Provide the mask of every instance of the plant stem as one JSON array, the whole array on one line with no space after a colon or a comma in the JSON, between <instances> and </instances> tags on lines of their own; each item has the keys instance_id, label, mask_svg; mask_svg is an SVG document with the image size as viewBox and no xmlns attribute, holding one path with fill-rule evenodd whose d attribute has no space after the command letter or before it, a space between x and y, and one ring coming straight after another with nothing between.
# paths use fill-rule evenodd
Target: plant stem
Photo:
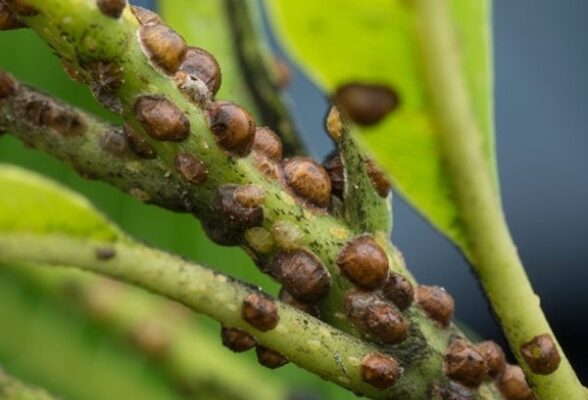
<instances>
[{"instance_id":1,"label":"plant stem","mask_svg":"<svg viewBox=\"0 0 588 400\"><path fill-rule=\"evenodd\" d=\"M41 389L28 386L15 378L7 375L0 370L0 400L55 400L57 399L47 392Z\"/></svg>"},{"instance_id":2,"label":"plant stem","mask_svg":"<svg viewBox=\"0 0 588 400\"><path fill-rule=\"evenodd\" d=\"M6 272L15 276L23 284L41 291L44 300L53 302L82 321L89 321L110 336L114 337L124 344L131 342L139 354L150 361L149 366L163 372L169 382L188 398L200 398L204 396L229 400L265 399L270 400L282 400L287 398L287 388L252 368L246 360L236 359L223 349L216 345L217 338L205 331L195 314L174 302L155 296L136 287L71 269L41 269L33 266L6 267ZM239 373L227 372L226 365L231 365Z\"/></svg>"},{"instance_id":3,"label":"plant stem","mask_svg":"<svg viewBox=\"0 0 588 400\"><path fill-rule=\"evenodd\" d=\"M512 349L539 398L543 400L570 399L578 400L588 398L569 362L558 344L562 360L557 371L548 375L539 375L532 372L521 354L521 346L536 336L547 333L556 339L540 307L539 299L532 289L508 229L498 195L493 185L488 161L484 158L479 134L461 72L457 38L452 28L447 1L429 0L418 0L419 25L424 57L424 64L431 94L440 125L440 140L445 163L450 175L454 194L459 206L469 242L468 247L464 250L483 286L498 320L502 326Z\"/></svg>"},{"instance_id":4,"label":"plant stem","mask_svg":"<svg viewBox=\"0 0 588 400\"><path fill-rule=\"evenodd\" d=\"M163 252L147 248L139 244L114 244L97 241L76 239L62 235L0 234L0 262L4 264L15 264L30 263L43 265L72 266L110 276L123 281L140 286L180 302L197 312L204 313L228 326L241 328L255 336L258 342L283 354L292 362L324 378L356 392L362 393L374 399L399 398L419 398L410 396L414 393L422 393L419 388L423 385L427 387L434 381L439 366L428 362L429 376L416 369L408 370L392 388L385 390L378 390L362 381L359 370L360 361L367 354L380 351L373 346L341 332L309 315L276 301L280 318L277 328L262 333L248 325L241 317L240 305L245 297L257 290L227 277ZM112 248L117 256L107 261L97 259L96 249ZM497 399L490 387L482 387L479 399Z\"/></svg>"}]
</instances>

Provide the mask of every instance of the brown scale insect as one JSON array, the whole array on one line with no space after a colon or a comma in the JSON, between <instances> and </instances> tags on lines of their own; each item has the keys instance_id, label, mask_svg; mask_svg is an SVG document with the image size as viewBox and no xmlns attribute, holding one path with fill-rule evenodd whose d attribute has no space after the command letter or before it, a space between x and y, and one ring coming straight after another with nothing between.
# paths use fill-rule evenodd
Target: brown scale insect
<instances>
[{"instance_id":1,"label":"brown scale insect","mask_svg":"<svg viewBox=\"0 0 588 400\"><path fill-rule=\"evenodd\" d=\"M143 25L140 30L140 40L151 62L168 74L172 74L176 72L184 60L187 50L187 46L183 38L175 31L163 23L148 23Z\"/></svg>"},{"instance_id":2,"label":"brown scale insect","mask_svg":"<svg viewBox=\"0 0 588 400\"><path fill-rule=\"evenodd\" d=\"M57 107L50 107L45 109L42 115L42 124L46 126L50 127L64 137L82 136L86 129L86 124L75 111Z\"/></svg>"},{"instance_id":3,"label":"brown scale insect","mask_svg":"<svg viewBox=\"0 0 588 400\"><path fill-rule=\"evenodd\" d=\"M391 187L391 183L386 176L385 172L371 159L367 159L365 162L367 173L376 191L380 197L385 198L387 197L390 191Z\"/></svg>"},{"instance_id":4,"label":"brown scale insect","mask_svg":"<svg viewBox=\"0 0 588 400\"><path fill-rule=\"evenodd\" d=\"M254 137L256 129L256 125L253 116L241 107L233 103L225 101L219 101L211 104L207 109L209 117L210 128L213 133L218 144L226 150L239 156L245 156L249 153Z\"/></svg>"},{"instance_id":5,"label":"brown scale insect","mask_svg":"<svg viewBox=\"0 0 588 400\"><path fill-rule=\"evenodd\" d=\"M305 250L296 250L288 252L280 252L273 256L269 264L270 273L277 279L292 296L299 300L307 302L315 302L325 297L328 293L330 288L331 282L329 274L317 257Z\"/></svg>"},{"instance_id":6,"label":"brown scale insect","mask_svg":"<svg viewBox=\"0 0 588 400\"><path fill-rule=\"evenodd\" d=\"M215 57L203 49L195 47L188 47L185 57L178 70L186 73L191 77L196 78L203 81L213 95L217 93L220 87L222 79L221 69Z\"/></svg>"},{"instance_id":7,"label":"brown scale insect","mask_svg":"<svg viewBox=\"0 0 588 400\"><path fill-rule=\"evenodd\" d=\"M27 26L21 22L18 18L16 14L11 11L8 6L1 2L0 3L0 30L9 30L21 28Z\"/></svg>"},{"instance_id":8,"label":"brown scale insect","mask_svg":"<svg viewBox=\"0 0 588 400\"><path fill-rule=\"evenodd\" d=\"M553 338L548 333L534 337L533 339L521 346L521 353L526 362L534 373L544 375L548 375L557 370L561 361L561 357Z\"/></svg>"},{"instance_id":9,"label":"brown scale insect","mask_svg":"<svg viewBox=\"0 0 588 400\"><path fill-rule=\"evenodd\" d=\"M414 288L408 279L397 273L391 271L382 289L386 298L393 302L400 310L404 311L413 303L414 297Z\"/></svg>"},{"instance_id":10,"label":"brown scale insect","mask_svg":"<svg viewBox=\"0 0 588 400\"><path fill-rule=\"evenodd\" d=\"M262 332L268 331L276 327L279 321L279 317L277 308L275 304L272 300L260 293L252 293L243 300L241 311L242 318L252 326Z\"/></svg>"},{"instance_id":11,"label":"brown scale insect","mask_svg":"<svg viewBox=\"0 0 588 400\"><path fill-rule=\"evenodd\" d=\"M148 134L153 138L160 141L170 141L179 142L185 140L188 136L190 132L190 123L186 116L176 105L163 96L145 95L137 98L134 105L134 111L137 119L145 129Z\"/></svg>"},{"instance_id":12,"label":"brown scale insect","mask_svg":"<svg viewBox=\"0 0 588 400\"><path fill-rule=\"evenodd\" d=\"M97 5L100 10L104 15L112 18L117 19L121 16L123 11L126 6L126 0L97 0Z\"/></svg>"},{"instance_id":13,"label":"brown scale insect","mask_svg":"<svg viewBox=\"0 0 588 400\"><path fill-rule=\"evenodd\" d=\"M289 362L287 358L275 351L260 345L256 346L256 352L257 358L259 363L264 366L271 369L276 369L287 364Z\"/></svg>"},{"instance_id":14,"label":"brown scale insect","mask_svg":"<svg viewBox=\"0 0 588 400\"><path fill-rule=\"evenodd\" d=\"M76 111L39 97L32 96L24 99L24 104L17 111L19 117L29 125L35 128L50 128L59 134L64 137L74 137L83 135L87 126Z\"/></svg>"},{"instance_id":15,"label":"brown scale insect","mask_svg":"<svg viewBox=\"0 0 588 400\"><path fill-rule=\"evenodd\" d=\"M100 148L110 155L119 158L123 157L128 154L129 147L122 128L115 127L117 128L111 128L107 130L100 136L99 141Z\"/></svg>"},{"instance_id":16,"label":"brown scale insect","mask_svg":"<svg viewBox=\"0 0 588 400\"><path fill-rule=\"evenodd\" d=\"M334 95L334 101L338 108L342 111L354 122L361 125L374 125L381 121L385 116L395 110L399 105L399 98L397 93L391 88L385 86L370 84L351 83L339 87Z\"/></svg>"},{"instance_id":17,"label":"brown scale insect","mask_svg":"<svg viewBox=\"0 0 588 400\"><path fill-rule=\"evenodd\" d=\"M197 185L205 183L208 177L208 169L205 163L197 157L191 154L185 153L180 153L175 158L175 165L177 170L184 181Z\"/></svg>"},{"instance_id":18,"label":"brown scale insect","mask_svg":"<svg viewBox=\"0 0 588 400\"><path fill-rule=\"evenodd\" d=\"M141 158L146 159L154 159L157 155L155 150L148 141L142 135L138 133L129 125L125 123L123 130L123 132L127 140L129 147L135 154Z\"/></svg>"},{"instance_id":19,"label":"brown scale insect","mask_svg":"<svg viewBox=\"0 0 588 400\"><path fill-rule=\"evenodd\" d=\"M106 261L110 260L116 256L116 250L113 248L106 247L102 247L97 249L96 248L95 253L96 259L102 261Z\"/></svg>"},{"instance_id":20,"label":"brown scale insect","mask_svg":"<svg viewBox=\"0 0 588 400\"><path fill-rule=\"evenodd\" d=\"M332 189L330 177L326 170L319 164L309 157L295 157L284 161L283 167L286 183L292 190L296 194L313 205L318 207L325 208L330 205L331 189Z\"/></svg>"},{"instance_id":21,"label":"brown scale insect","mask_svg":"<svg viewBox=\"0 0 588 400\"><path fill-rule=\"evenodd\" d=\"M380 353L370 353L363 358L360 365L360 375L363 381L379 389L383 390L392 386L402 374L402 369L394 358Z\"/></svg>"},{"instance_id":22,"label":"brown scale insect","mask_svg":"<svg viewBox=\"0 0 588 400\"><path fill-rule=\"evenodd\" d=\"M264 215L263 208L258 206L248 207L242 205L237 199L235 195L240 186L231 184L227 184L219 187L213 200L213 206L226 227L238 230L243 230L257 226L261 226L263 221Z\"/></svg>"},{"instance_id":23,"label":"brown scale insect","mask_svg":"<svg viewBox=\"0 0 588 400\"><path fill-rule=\"evenodd\" d=\"M260 186L256 185L242 185L237 188L234 193L235 200L242 206L248 208L258 207L262 204L266 197L266 193L264 189Z\"/></svg>"},{"instance_id":24,"label":"brown scale insect","mask_svg":"<svg viewBox=\"0 0 588 400\"><path fill-rule=\"evenodd\" d=\"M117 93L123 83L123 69L117 64L106 61L93 61L83 67L90 72L91 78L89 85L93 95L99 102L109 110L120 115L123 111L122 103ZM79 78L74 75L74 79ZM66 65L66 70L68 69Z\"/></svg>"},{"instance_id":25,"label":"brown scale insect","mask_svg":"<svg viewBox=\"0 0 588 400\"><path fill-rule=\"evenodd\" d=\"M487 365L483 356L478 352L476 348L464 340L458 339L452 342L446 352L444 358L444 372L447 377L458 383L467 387L474 388L478 387L483 381L487 371Z\"/></svg>"},{"instance_id":26,"label":"brown scale insect","mask_svg":"<svg viewBox=\"0 0 588 400\"><path fill-rule=\"evenodd\" d=\"M453 316L454 308L454 300L443 288L436 286L428 286L422 285L417 287L416 294L417 303L427 314L432 319L444 328L448 327Z\"/></svg>"},{"instance_id":27,"label":"brown scale insect","mask_svg":"<svg viewBox=\"0 0 588 400\"><path fill-rule=\"evenodd\" d=\"M235 246L241 243L241 239L240 232L233 229L227 226L222 222L218 220L211 220L205 221L201 224L208 238L215 243L222 246Z\"/></svg>"},{"instance_id":28,"label":"brown scale insect","mask_svg":"<svg viewBox=\"0 0 588 400\"><path fill-rule=\"evenodd\" d=\"M333 194L343 199L345 188L345 175L344 166L340 155L337 151L328 156L324 164L325 169L328 171L332 184L332 190ZM379 196L383 198L387 197L391 188L391 183L387 178L383 170L378 167L372 159L366 159L365 162L366 172Z\"/></svg>"},{"instance_id":29,"label":"brown scale insect","mask_svg":"<svg viewBox=\"0 0 588 400\"><path fill-rule=\"evenodd\" d=\"M222 344L226 347L235 352L238 353L244 352L256 346L256 342L255 338L245 331L237 328L229 328L223 326L221 330L221 334Z\"/></svg>"},{"instance_id":30,"label":"brown scale insect","mask_svg":"<svg viewBox=\"0 0 588 400\"><path fill-rule=\"evenodd\" d=\"M364 235L349 241L341 251L337 259L337 264L341 271L351 282L360 287L366 289L374 289L380 286L385 282L388 275L389 268L389 264L387 256L385 252L377 243L372 236Z\"/></svg>"},{"instance_id":31,"label":"brown scale insect","mask_svg":"<svg viewBox=\"0 0 588 400\"><path fill-rule=\"evenodd\" d=\"M355 289L347 292L345 298L344 309L346 314L363 333L380 341L385 343L394 344L404 341L408 335L408 323L400 311L390 304L383 301L373 292L363 292Z\"/></svg>"},{"instance_id":32,"label":"brown scale insect","mask_svg":"<svg viewBox=\"0 0 588 400\"><path fill-rule=\"evenodd\" d=\"M389 344L396 344L405 340L408 336L408 325L407 321L401 313L392 305L382 302L371 303L367 308L364 319L367 332L371 336L376 338L380 341Z\"/></svg>"},{"instance_id":33,"label":"brown scale insect","mask_svg":"<svg viewBox=\"0 0 588 400\"><path fill-rule=\"evenodd\" d=\"M20 16L25 17L29 17L34 16L38 14L38 10L27 2L26 0L4 0L4 3L11 7L13 11L17 13Z\"/></svg>"},{"instance_id":34,"label":"brown scale insect","mask_svg":"<svg viewBox=\"0 0 588 400\"><path fill-rule=\"evenodd\" d=\"M501 374L504 369L506 365L506 360L504 352L498 344L492 341L485 341L477 344L476 347L477 351L483 356L486 362L488 369L488 375L494 378Z\"/></svg>"},{"instance_id":35,"label":"brown scale insect","mask_svg":"<svg viewBox=\"0 0 588 400\"><path fill-rule=\"evenodd\" d=\"M19 85L13 77L9 74L1 70L0 71L0 100L2 100L15 95L17 93Z\"/></svg>"},{"instance_id":36,"label":"brown scale insect","mask_svg":"<svg viewBox=\"0 0 588 400\"><path fill-rule=\"evenodd\" d=\"M324 163L324 167L328 173L331 181L332 189L332 194L340 198L343 198L345 187L345 177L344 166L340 154L337 152L332 152L327 158Z\"/></svg>"},{"instance_id":37,"label":"brown scale insect","mask_svg":"<svg viewBox=\"0 0 588 400\"><path fill-rule=\"evenodd\" d=\"M273 161L277 162L281 160L283 150L281 141L277 134L267 127L257 127L256 129L252 147L253 151L264 156Z\"/></svg>"},{"instance_id":38,"label":"brown scale insect","mask_svg":"<svg viewBox=\"0 0 588 400\"><path fill-rule=\"evenodd\" d=\"M317 305L315 304L303 302L297 299L288 292L285 288L281 288L279 295L279 299L283 302L306 313L319 318L320 314L320 311Z\"/></svg>"},{"instance_id":39,"label":"brown scale insect","mask_svg":"<svg viewBox=\"0 0 588 400\"><path fill-rule=\"evenodd\" d=\"M161 24L162 21L159 15L152 11L138 6L131 6L131 10L138 21L142 25L152 25Z\"/></svg>"},{"instance_id":40,"label":"brown scale insect","mask_svg":"<svg viewBox=\"0 0 588 400\"><path fill-rule=\"evenodd\" d=\"M533 400L534 397L521 368L515 365L507 365L503 372L496 381L496 385L506 400Z\"/></svg>"}]
</instances>

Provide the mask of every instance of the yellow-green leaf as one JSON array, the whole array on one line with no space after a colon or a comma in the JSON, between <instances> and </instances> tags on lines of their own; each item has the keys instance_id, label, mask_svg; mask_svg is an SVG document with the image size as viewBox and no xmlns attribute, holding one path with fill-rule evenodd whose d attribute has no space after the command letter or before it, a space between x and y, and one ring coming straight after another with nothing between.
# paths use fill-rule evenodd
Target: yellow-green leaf
<instances>
[{"instance_id":1,"label":"yellow-green leaf","mask_svg":"<svg viewBox=\"0 0 588 400\"><path fill-rule=\"evenodd\" d=\"M122 233L99 212L85 199L66 188L34 173L18 167L0 164L0 187L2 192L0 196L0 232L56 233L81 237L108 240L113 240L123 237Z\"/></svg>"},{"instance_id":2,"label":"yellow-green leaf","mask_svg":"<svg viewBox=\"0 0 588 400\"><path fill-rule=\"evenodd\" d=\"M333 93L338 87L347 83L363 83L384 85L393 88L400 96L400 106L375 127L357 127L356 132L362 143L393 178L396 188L439 229L460 245L466 244L457 206L452 199L451 186L445 171L438 141L438 123L435 119L424 69L423 41L428 39L419 34L419 0L267 0L266 4L283 43L312 78L328 93ZM495 176L492 110L491 54L489 37L490 7L489 0L444 0L449 2L453 28L460 48L461 74L470 97L471 109L477 123L491 173Z\"/></svg>"}]
</instances>

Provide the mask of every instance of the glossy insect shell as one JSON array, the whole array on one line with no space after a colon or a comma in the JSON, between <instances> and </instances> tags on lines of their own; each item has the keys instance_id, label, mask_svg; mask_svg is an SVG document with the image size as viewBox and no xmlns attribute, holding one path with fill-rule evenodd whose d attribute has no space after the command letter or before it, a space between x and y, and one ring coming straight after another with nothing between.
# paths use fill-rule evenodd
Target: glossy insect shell
<instances>
[{"instance_id":1,"label":"glossy insect shell","mask_svg":"<svg viewBox=\"0 0 588 400\"><path fill-rule=\"evenodd\" d=\"M129 125L125 123L123 130L125 136L127 140L129 147L135 154L141 158L147 159L151 159L156 158L157 154L155 150L148 141L147 139L142 136L137 132Z\"/></svg>"},{"instance_id":2,"label":"glossy insect shell","mask_svg":"<svg viewBox=\"0 0 588 400\"><path fill-rule=\"evenodd\" d=\"M459 339L453 341L449 347L444 357L444 372L447 377L467 387L476 388L482 383L487 371L487 365L483 356L479 353L475 347L463 340Z\"/></svg>"},{"instance_id":3,"label":"glossy insect shell","mask_svg":"<svg viewBox=\"0 0 588 400\"><path fill-rule=\"evenodd\" d=\"M248 154L252 145L256 129L256 125L253 116L241 107L231 102L222 101L213 103L209 106L207 110L209 117L210 128L213 133L218 144L224 149L230 153L240 156L244 156Z\"/></svg>"},{"instance_id":4,"label":"glossy insect shell","mask_svg":"<svg viewBox=\"0 0 588 400\"><path fill-rule=\"evenodd\" d=\"M413 303L414 297L414 287L407 278L397 273L391 271L382 289L386 298L393 302L400 310L405 310Z\"/></svg>"},{"instance_id":5,"label":"glossy insect shell","mask_svg":"<svg viewBox=\"0 0 588 400\"><path fill-rule=\"evenodd\" d=\"M432 319L442 327L448 327L453 316L454 308L454 300L443 288L436 286L428 286L422 285L417 288L416 295L417 303L429 316Z\"/></svg>"},{"instance_id":6,"label":"glossy insect shell","mask_svg":"<svg viewBox=\"0 0 588 400\"><path fill-rule=\"evenodd\" d=\"M247 333L247 332L237 328L222 327L221 334L222 344L226 347L235 352L239 353L244 352L252 348L256 345L256 341L254 337Z\"/></svg>"},{"instance_id":7,"label":"glossy insect shell","mask_svg":"<svg viewBox=\"0 0 588 400\"><path fill-rule=\"evenodd\" d=\"M347 243L337 258L337 264L342 272L351 282L360 287L366 289L374 289L384 284L388 275L389 268L389 264L387 256L385 252L377 242L370 235L364 235L353 239Z\"/></svg>"},{"instance_id":8,"label":"glossy insect shell","mask_svg":"<svg viewBox=\"0 0 588 400\"><path fill-rule=\"evenodd\" d=\"M283 150L281 141L277 134L267 127L257 127L256 130L252 146L252 150L267 157L269 159L277 162L281 160Z\"/></svg>"},{"instance_id":9,"label":"glossy insect shell","mask_svg":"<svg viewBox=\"0 0 588 400\"><path fill-rule=\"evenodd\" d=\"M185 115L176 105L166 98L162 96L152 95L144 95L137 98L134 105L135 116L151 137L156 140L178 142L185 140L188 136L190 132L190 125L189 121Z\"/></svg>"},{"instance_id":10,"label":"glossy insect shell","mask_svg":"<svg viewBox=\"0 0 588 400\"><path fill-rule=\"evenodd\" d=\"M331 283L329 274L317 257L305 250L298 250L294 251L277 253L270 262L269 270L274 277L281 282L285 289L293 296L299 300L307 302L315 302L321 299L327 295L330 288Z\"/></svg>"},{"instance_id":11,"label":"glossy insect shell","mask_svg":"<svg viewBox=\"0 0 588 400\"><path fill-rule=\"evenodd\" d=\"M182 63L178 69L192 76L199 79L204 82L213 95L217 93L220 87L222 78L220 66L214 56L203 49L195 47L189 47Z\"/></svg>"},{"instance_id":12,"label":"glossy insect shell","mask_svg":"<svg viewBox=\"0 0 588 400\"><path fill-rule=\"evenodd\" d=\"M506 400L534 400L534 397L521 368L515 365L507 365L505 369L495 383Z\"/></svg>"},{"instance_id":13,"label":"glossy insect shell","mask_svg":"<svg viewBox=\"0 0 588 400\"><path fill-rule=\"evenodd\" d=\"M97 5L101 12L106 16L116 19L120 17L123 11L127 4L125 0L97 0Z\"/></svg>"},{"instance_id":14,"label":"glossy insect shell","mask_svg":"<svg viewBox=\"0 0 588 400\"><path fill-rule=\"evenodd\" d=\"M289 362L287 358L275 351L265 347L258 345L256 348L256 352L257 358L259 363L264 366L271 369L275 369L285 365Z\"/></svg>"},{"instance_id":15,"label":"glossy insect shell","mask_svg":"<svg viewBox=\"0 0 588 400\"><path fill-rule=\"evenodd\" d=\"M486 362L488 369L488 375L494 378L501 374L506 366L506 360L505 355L503 351L498 344L492 341L485 341L477 344L476 347L477 351L483 356Z\"/></svg>"},{"instance_id":16,"label":"glossy insect shell","mask_svg":"<svg viewBox=\"0 0 588 400\"><path fill-rule=\"evenodd\" d=\"M338 88L334 96L334 101L338 108L354 122L361 125L374 125L381 121L385 116L395 110L399 105L399 96L392 88L380 85L355 83L351 83Z\"/></svg>"},{"instance_id":17,"label":"glossy insect shell","mask_svg":"<svg viewBox=\"0 0 588 400\"><path fill-rule=\"evenodd\" d=\"M304 200L318 207L327 207L330 205L331 189L331 181L327 172L324 168L309 157L296 157L286 160L283 164L283 169L287 185L296 194Z\"/></svg>"},{"instance_id":18,"label":"glossy insect shell","mask_svg":"<svg viewBox=\"0 0 588 400\"><path fill-rule=\"evenodd\" d=\"M363 358L360 365L360 375L363 381L379 389L385 389L391 387L398 379L401 375L401 368L396 360L389 356L378 353L370 353Z\"/></svg>"},{"instance_id":19,"label":"glossy insect shell","mask_svg":"<svg viewBox=\"0 0 588 400\"><path fill-rule=\"evenodd\" d=\"M208 169L205 163L197 157L191 154L185 153L179 153L175 159L175 165L177 170L184 181L197 185L205 183L208 177Z\"/></svg>"},{"instance_id":20,"label":"glossy insect shell","mask_svg":"<svg viewBox=\"0 0 588 400\"><path fill-rule=\"evenodd\" d=\"M279 317L277 308L274 302L270 299L259 293L252 293L243 300L241 311L242 318L252 326L257 329L263 332L268 331L276 327L279 321Z\"/></svg>"},{"instance_id":21,"label":"glossy insect shell","mask_svg":"<svg viewBox=\"0 0 588 400\"><path fill-rule=\"evenodd\" d=\"M258 206L247 207L240 203L235 195L237 191L242 186L230 184L226 184L218 188L213 201L213 207L221 220L226 227L235 230L243 230L262 225L264 216L263 208Z\"/></svg>"},{"instance_id":22,"label":"glossy insect shell","mask_svg":"<svg viewBox=\"0 0 588 400\"><path fill-rule=\"evenodd\" d=\"M542 375L548 375L557 370L561 361L561 357L558 349L551 335L549 334L544 334L535 337L521 347L521 354L533 372Z\"/></svg>"},{"instance_id":23,"label":"glossy insect shell","mask_svg":"<svg viewBox=\"0 0 588 400\"><path fill-rule=\"evenodd\" d=\"M141 26L139 36L144 49L148 57L153 64L168 74L172 74L176 72L184 60L187 50L187 46L183 38L175 31L163 23L149 23Z\"/></svg>"}]
</instances>

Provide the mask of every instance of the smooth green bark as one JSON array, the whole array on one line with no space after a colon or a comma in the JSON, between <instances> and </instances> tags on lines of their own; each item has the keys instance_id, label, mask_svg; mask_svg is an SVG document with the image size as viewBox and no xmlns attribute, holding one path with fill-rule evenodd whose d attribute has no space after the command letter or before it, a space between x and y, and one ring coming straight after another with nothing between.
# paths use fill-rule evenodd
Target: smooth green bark
<instances>
[{"instance_id":1,"label":"smooth green bark","mask_svg":"<svg viewBox=\"0 0 588 400\"><path fill-rule=\"evenodd\" d=\"M418 0L420 20L419 25L429 87L440 125L440 140L451 182L467 234L466 253L489 299L495 313L520 364L523 368L536 394L543 400L571 399L576 400L587 399L586 394L562 349L558 346L562 359L561 363L555 372L548 375L540 375L532 372L521 354L521 346L536 336L547 333L556 339L540 307L539 299L532 289L508 229L487 160L484 156L483 147L467 93L460 73L461 65L446 3L434 0Z\"/></svg>"}]
</instances>

